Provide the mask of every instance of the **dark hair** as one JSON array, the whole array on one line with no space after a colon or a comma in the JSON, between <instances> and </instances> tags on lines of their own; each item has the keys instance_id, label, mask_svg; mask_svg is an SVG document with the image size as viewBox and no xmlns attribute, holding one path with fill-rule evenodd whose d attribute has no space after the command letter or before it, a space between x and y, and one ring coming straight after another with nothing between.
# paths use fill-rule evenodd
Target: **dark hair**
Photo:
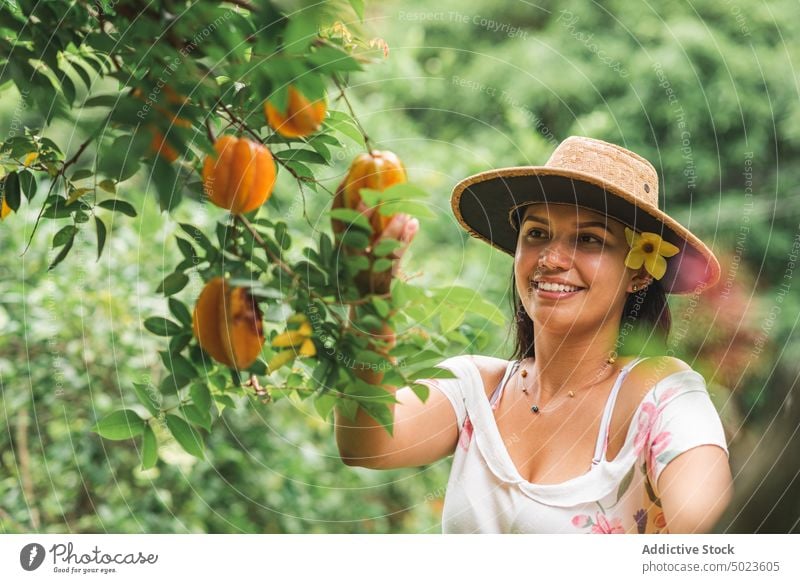
<instances>
[{"instance_id":1,"label":"dark hair","mask_svg":"<svg viewBox=\"0 0 800 583\"><path fill-rule=\"evenodd\" d=\"M620 330L615 349L620 356L646 353L651 354L659 354L664 352L671 326L671 316L664 288L658 280L654 280L648 287L637 292L629 294L625 304L620 322ZM511 305L513 317L510 331L515 331L515 349L511 359L517 360L534 356L533 322L527 313L517 293L514 271L512 267L511 286Z\"/></svg>"}]
</instances>

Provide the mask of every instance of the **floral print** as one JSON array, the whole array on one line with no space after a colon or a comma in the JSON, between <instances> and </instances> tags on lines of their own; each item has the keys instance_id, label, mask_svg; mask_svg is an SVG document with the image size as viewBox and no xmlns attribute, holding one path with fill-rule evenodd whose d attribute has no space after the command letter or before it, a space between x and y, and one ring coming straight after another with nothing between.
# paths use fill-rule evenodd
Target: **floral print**
<instances>
[{"instance_id":1,"label":"floral print","mask_svg":"<svg viewBox=\"0 0 800 583\"><path fill-rule=\"evenodd\" d=\"M610 517L601 512L596 512L594 519L588 515L575 515L571 521L574 526L584 529L589 528L591 534L624 534L624 530L620 519L615 517Z\"/></svg>"},{"instance_id":2,"label":"floral print","mask_svg":"<svg viewBox=\"0 0 800 583\"><path fill-rule=\"evenodd\" d=\"M647 511L641 508L634 515L634 519L637 526L637 530L638 534L644 534L646 531L648 514Z\"/></svg>"},{"instance_id":3,"label":"floral print","mask_svg":"<svg viewBox=\"0 0 800 583\"><path fill-rule=\"evenodd\" d=\"M637 423L637 431L634 438L634 450L637 457L645 450L646 467L652 477L656 475L656 464L658 460L657 456L665 450L672 440L672 434L668 431L655 431L661 424L661 415L665 406L678 390L674 388L669 388L655 398L654 402L647 401L642 404Z\"/></svg>"},{"instance_id":4,"label":"floral print","mask_svg":"<svg viewBox=\"0 0 800 583\"><path fill-rule=\"evenodd\" d=\"M465 419L464 424L460 433L459 442L459 446L466 451L469 447L469 446L473 432L473 425L468 415Z\"/></svg>"}]
</instances>

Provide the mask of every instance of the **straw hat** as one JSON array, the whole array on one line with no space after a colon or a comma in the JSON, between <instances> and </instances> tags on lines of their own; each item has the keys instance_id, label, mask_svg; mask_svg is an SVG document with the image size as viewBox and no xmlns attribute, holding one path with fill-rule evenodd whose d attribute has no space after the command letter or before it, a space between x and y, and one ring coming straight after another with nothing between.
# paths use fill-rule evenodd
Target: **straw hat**
<instances>
[{"instance_id":1,"label":"straw hat","mask_svg":"<svg viewBox=\"0 0 800 583\"><path fill-rule=\"evenodd\" d=\"M702 290L717 283L721 268L712 251L691 232L658 208L658 174L648 161L631 151L600 140L584 137L572 136L561 142L544 166L529 166L495 169L468 177L455 186L450 203L458 221L470 234L513 256L516 248L519 221L526 205L536 202L577 205L612 217L637 232L653 232L679 248L679 253L667 259L667 270L661 282L667 292L679 294Z\"/></svg>"}]
</instances>

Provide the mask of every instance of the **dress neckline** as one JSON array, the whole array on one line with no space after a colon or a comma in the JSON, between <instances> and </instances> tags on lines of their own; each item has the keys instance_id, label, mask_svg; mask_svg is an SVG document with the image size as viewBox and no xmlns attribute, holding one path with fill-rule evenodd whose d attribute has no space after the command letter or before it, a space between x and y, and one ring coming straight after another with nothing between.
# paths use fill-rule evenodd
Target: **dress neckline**
<instances>
[{"instance_id":1,"label":"dress neckline","mask_svg":"<svg viewBox=\"0 0 800 583\"><path fill-rule=\"evenodd\" d=\"M545 484L530 482L523 477L506 448L484 388L483 379L476 363L469 357L469 368L472 375L473 397L478 399L478 404L473 406L469 412L483 418L473 423L475 437L482 454L492 472L503 481L517 484L528 496L544 501L558 497L565 499L582 499L588 495L596 495L597 486L593 487L592 478L598 475L601 483L612 487L620 481L635 459L633 443L637 418L647 397L660 382L676 374L697 373L693 371L681 371L668 376L653 385L643 397L632 418L622 447L612 462L604 458L584 473L564 481L551 484ZM620 372L615 383L621 383L624 378L623 371L632 369L642 359L637 359L627 364Z\"/></svg>"}]
</instances>

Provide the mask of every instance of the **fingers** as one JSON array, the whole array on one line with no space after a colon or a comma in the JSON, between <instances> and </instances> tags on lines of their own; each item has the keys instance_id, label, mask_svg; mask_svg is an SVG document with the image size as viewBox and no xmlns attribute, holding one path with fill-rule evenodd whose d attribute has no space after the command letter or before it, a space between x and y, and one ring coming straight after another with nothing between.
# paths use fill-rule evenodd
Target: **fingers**
<instances>
[{"instance_id":1,"label":"fingers","mask_svg":"<svg viewBox=\"0 0 800 583\"><path fill-rule=\"evenodd\" d=\"M394 215L386 226L381 234L381 239L390 238L400 240L404 229L410 217L407 213L399 213Z\"/></svg>"}]
</instances>

